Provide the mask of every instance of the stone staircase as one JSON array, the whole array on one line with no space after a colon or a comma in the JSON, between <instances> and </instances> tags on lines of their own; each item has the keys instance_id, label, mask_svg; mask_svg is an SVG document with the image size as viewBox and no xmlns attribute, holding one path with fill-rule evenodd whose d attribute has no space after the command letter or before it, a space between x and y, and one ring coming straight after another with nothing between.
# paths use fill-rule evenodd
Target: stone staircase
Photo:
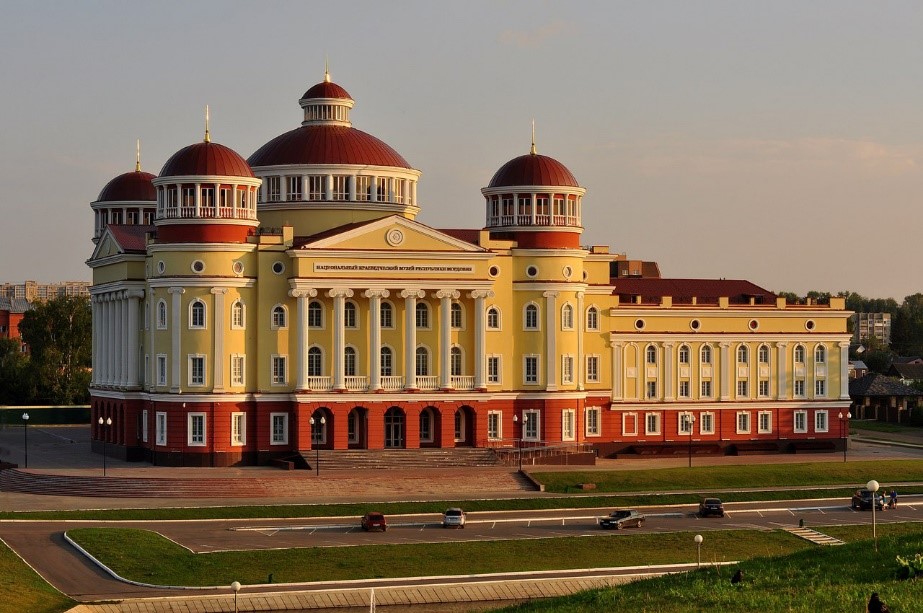
<instances>
[{"instance_id":1,"label":"stone staircase","mask_svg":"<svg viewBox=\"0 0 923 613\"><path fill-rule=\"evenodd\" d=\"M784 530L798 537L809 541L815 544L827 546L844 545L843 541L811 529L801 527L793 528L787 528Z\"/></svg>"},{"instance_id":2,"label":"stone staircase","mask_svg":"<svg viewBox=\"0 0 923 613\"><path fill-rule=\"evenodd\" d=\"M344 450L319 450L320 470L391 469L478 467L498 466L502 465L493 450L482 448L421 448L419 449L395 449L373 450L364 449ZM308 450L299 452L303 459L311 469L315 469L318 458L318 451Z\"/></svg>"}]
</instances>

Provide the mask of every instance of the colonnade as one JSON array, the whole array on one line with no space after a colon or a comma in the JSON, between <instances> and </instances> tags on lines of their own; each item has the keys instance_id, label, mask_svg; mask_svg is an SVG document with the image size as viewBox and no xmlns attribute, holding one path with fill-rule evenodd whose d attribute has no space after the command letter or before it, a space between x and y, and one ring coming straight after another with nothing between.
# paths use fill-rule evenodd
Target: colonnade
<instances>
[{"instance_id":1,"label":"colonnade","mask_svg":"<svg viewBox=\"0 0 923 613\"><path fill-rule=\"evenodd\" d=\"M140 334L139 317L141 302L145 295L144 289L118 289L96 292L91 295L91 310L93 332L92 339L92 374L91 381L94 386L126 388L135 388L139 386L139 372Z\"/></svg>"}]
</instances>

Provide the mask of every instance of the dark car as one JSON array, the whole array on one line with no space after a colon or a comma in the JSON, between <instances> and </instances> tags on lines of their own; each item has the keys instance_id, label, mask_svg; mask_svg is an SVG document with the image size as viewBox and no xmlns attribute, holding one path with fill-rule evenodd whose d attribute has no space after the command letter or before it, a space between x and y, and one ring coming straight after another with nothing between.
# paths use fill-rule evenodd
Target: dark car
<instances>
[{"instance_id":1,"label":"dark car","mask_svg":"<svg viewBox=\"0 0 923 613\"><path fill-rule=\"evenodd\" d=\"M700 517L706 517L710 515L715 515L719 517L724 517L725 513L722 501L717 498L705 498L700 501L698 513Z\"/></svg>"},{"instance_id":2,"label":"dark car","mask_svg":"<svg viewBox=\"0 0 923 613\"><path fill-rule=\"evenodd\" d=\"M635 527L640 528L643 524L645 520L644 516L638 512L633 510L615 510L607 516L599 518L599 526L604 529L620 529L628 527Z\"/></svg>"},{"instance_id":3,"label":"dark car","mask_svg":"<svg viewBox=\"0 0 923 613\"><path fill-rule=\"evenodd\" d=\"M861 510L872 510L873 496L874 496L876 510L884 510L884 498L882 495L878 495L867 489L861 489L856 491L851 500L851 508Z\"/></svg>"},{"instance_id":4,"label":"dark car","mask_svg":"<svg viewBox=\"0 0 923 613\"><path fill-rule=\"evenodd\" d=\"M384 514L377 512L371 512L366 514L362 517L361 524L362 529L366 531L387 531L387 524Z\"/></svg>"}]
</instances>

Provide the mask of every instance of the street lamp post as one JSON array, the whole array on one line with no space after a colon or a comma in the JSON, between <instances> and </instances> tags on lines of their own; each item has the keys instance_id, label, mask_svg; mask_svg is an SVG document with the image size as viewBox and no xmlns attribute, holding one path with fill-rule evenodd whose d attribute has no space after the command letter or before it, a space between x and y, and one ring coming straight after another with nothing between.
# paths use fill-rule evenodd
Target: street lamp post
<instances>
[{"instance_id":1,"label":"street lamp post","mask_svg":"<svg viewBox=\"0 0 923 613\"><path fill-rule=\"evenodd\" d=\"M315 435L314 426L316 422L314 417L311 417L309 421L312 428L312 444L315 446L316 456L315 466L316 470L316 476L319 476L319 453L320 449L319 445L321 437L319 430ZM319 421L322 430L326 422L325 416L321 416Z\"/></svg>"},{"instance_id":2,"label":"street lamp post","mask_svg":"<svg viewBox=\"0 0 923 613\"><path fill-rule=\"evenodd\" d=\"M703 540L703 536L699 534L694 536L694 541L697 547L697 566L701 567L701 547Z\"/></svg>"},{"instance_id":3,"label":"street lamp post","mask_svg":"<svg viewBox=\"0 0 923 613\"><path fill-rule=\"evenodd\" d=\"M840 421L841 437L843 440L843 458L844 464L847 460L848 434L849 434L848 427L848 420L851 419L851 413L847 412L845 416L841 411L838 415Z\"/></svg>"},{"instance_id":4,"label":"street lamp post","mask_svg":"<svg viewBox=\"0 0 923 613\"><path fill-rule=\"evenodd\" d=\"M100 433L103 439L103 476L105 477L107 473L107 447L108 429L112 424L112 420L110 416L104 420L102 417L99 417L97 422L100 427ZM106 430L101 429L106 426Z\"/></svg>"},{"instance_id":5,"label":"street lamp post","mask_svg":"<svg viewBox=\"0 0 923 613\"><path fill-rule=\"evenodd\" d=\"M520 430L518 438L516 438L517 442L517 453L519 469L519 472L522 472L522 433ZM515 424L517 424L519 420L517 415L514 414L513 417L514 427L515 431Z\"/></svg>"},{"instance_id":6,"label":"street lamp post","mask_svg":"<svg viewBox=\"0 0 923 613\"><path fill-rule=\"evenodd\" d=\"M688 467L691 468L692 466L692 452L693 434L695 419L695 415L687 412L684 416L686 420L686 427L689 433L688 460Z\"/></svg>"},{"instance_id":7,"label":"street lamp post","mask_svg":"<svg viewBox=\"0 0 923 613\"><path fill-rule=\"evenodd\" d=\"M877 492L881 485L875 480L870 480L867 484L867 489L871 491L872 495L871 497L873 524L873 538L876 553L878 551L877 536L876 511L877 501Z\"/></svg>"},{"instance_id":8,"label":"street lamp post","mask_svg":"<svg viewBox=\"0 0 923 613\"><path fill-rule=\"evenodd\" d=\"M241 584L237 581L233 581L230 587L234 592L234 609L235 613L238 613L239 609L238 608L238 593L241 588Z\"/></svg>"},{"instance_id":9,"label":"street lamp post","mask_svg":"<svg viewBox=\"0 0 923 613\"><path fill-rule=\"evenodd\" d=\"M28 421L30 417L28 413L26 411L22 415L24 431L24 468L28 468L28 440L27 436L28 428Z\"/></svg>"}]
</instances>

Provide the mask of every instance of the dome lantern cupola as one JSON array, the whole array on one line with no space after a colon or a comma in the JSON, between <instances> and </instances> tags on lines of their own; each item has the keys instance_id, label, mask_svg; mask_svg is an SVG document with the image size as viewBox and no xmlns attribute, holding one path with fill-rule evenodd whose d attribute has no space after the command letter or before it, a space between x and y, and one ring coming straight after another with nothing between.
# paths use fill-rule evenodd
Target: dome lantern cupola
<instances>
[{"instance_id":1,"label":"dome lantern cupola","mask_svg":"<svg viewBox=\"0 0 923 613\"><path fill-rule=\"evenodd\" d=\"M351 127L349 113L355 103L349 94L345 89L331 81L329 72L325 66L324 80L308 89L299 101L300 106L304 109L304 119L301 125L337 125Z\"/></svg>"},{"instance_id":2,"label":"dome lantern cupola","mask_svg":"<svg viewBox=\"0 0 923 613\"><path fill-rule=\"evenodd\" d=\"M152 182L156 175L141 171L140 152L140 139L137 145L135 170L121 174L109 181L101 191L97 200L90 204L95 216L93 242L97 244L107 225L149 225L153 223L156 206L156 192Z\"/></svg>"}]
</instances>

